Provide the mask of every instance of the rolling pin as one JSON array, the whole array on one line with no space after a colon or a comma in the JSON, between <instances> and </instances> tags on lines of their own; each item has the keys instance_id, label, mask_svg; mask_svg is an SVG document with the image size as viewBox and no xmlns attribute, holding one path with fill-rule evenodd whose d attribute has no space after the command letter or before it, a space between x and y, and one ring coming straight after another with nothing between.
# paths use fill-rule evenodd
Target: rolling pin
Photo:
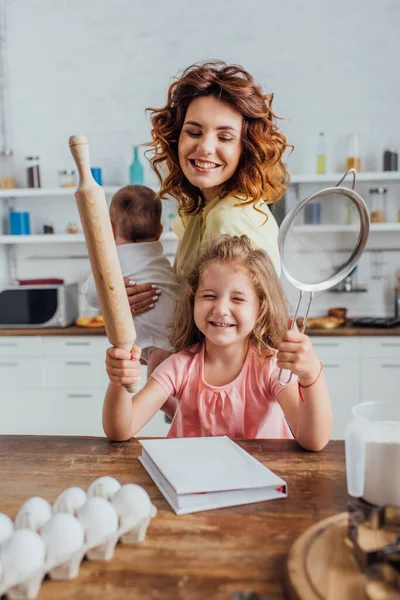
<instances>
[{"instance_id":1,"label":"rolling pin","mask_svg":"<svg viewBox=\"0 0 400 600\"><path fill-rule=\"evenodd\" d=\"M87 247L107 336L110 343L115 347L130 351L136 337L135 329L118 257L104 191L93 178L90 168L88 143L86 137L82 135L70 136L69 146L79 173L79 184L75 195ZM140 386L126 385L126 388L131 394L138 390Z\"/></svg>"}]
</instances>

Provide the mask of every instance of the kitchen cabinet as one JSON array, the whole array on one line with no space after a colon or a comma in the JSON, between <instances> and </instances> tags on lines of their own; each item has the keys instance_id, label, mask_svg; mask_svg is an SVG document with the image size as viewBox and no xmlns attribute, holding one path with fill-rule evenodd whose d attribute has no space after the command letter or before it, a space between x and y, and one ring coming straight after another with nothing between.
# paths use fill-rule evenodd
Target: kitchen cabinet
<instances>
[{"instance_id":1,"label":"kitchen cabinet","mask_svg":"<svg viewBox=\"0 0 400 600\"><path fill-rule=\"evenodd\" d=\"M332 434L332 439L343 439L346 427L351 418L351 409L359 400L359 358L360 338L332 337L315 337L311 338L313 345L319 357L323 364L324 372L331 398L333 423Z\"/></svg>"},{"instance_id":2,"label":"kitchen cabinet","mask_svg":"<svg viewBox=\"0 0 400 600\"><path fill-rule=\"evenodd\" d=\"M398 401L400 386L400 337L395 336L337 337L325 337L312 336L312 342L324 366L324 371L331 397L333 414L333 430L332 437L336 439L344 437L346 427L351 418L351 409L356 403L371 401L389 400Z\"/></svg>"},{"instance_id":3,"label":"kitchen cabinet","mask_svg":"<svg viewBox=\"0 0 400 600\"><path fill-rule=\"evenodd\" d=\"M43 434L66 435L87 435L104 436L101 421L102 406L108 379L104 366L105 352L110 344L105 336L47 336L0 336L0 434ZM137 435L144 436L165 436L169 427L164 421L164 415L160 411ZM146 382L146 368L142 367L142 383Z\"/></svg>"},{"instance_id":4,"label":"kitchen cabinet","mask_svg":"<svg viewBox=\"0 0 400 600\"><path fill-rule=\"evenodd\" d=\"M383 337L366 338L361 340L361 401L399 401L400 379L400 338L389 338Z\"/></svg>"}]
</instances>

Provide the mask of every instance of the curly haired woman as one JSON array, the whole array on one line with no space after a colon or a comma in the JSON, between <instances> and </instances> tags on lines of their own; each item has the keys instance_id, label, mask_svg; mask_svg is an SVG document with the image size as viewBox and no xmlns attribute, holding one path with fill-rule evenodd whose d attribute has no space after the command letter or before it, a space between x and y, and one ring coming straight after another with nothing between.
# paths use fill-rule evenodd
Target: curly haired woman
<instances>
[{"instance_id":1,"label":"curly haired woman","mask_svg":"<svg viewBox=\"0 0 400 600\"><path fill-rule=\"evenodd\" d=\"M175 264L178 277L183 278L190 272L198 257L202 245L206 245L216 235L225 233L231 235L247 235L255 248L264 249L270 257L279 275L280 263L277 239L278 228L268 206L278 201L286 190L289 177L282 160L284 152L289 146L284 135L277 128L272 107L273 94L264 94L250 74L238 65L226 65L222 60L191 65L170 85L166 105L159 109L151 109L152 137L150 162L160 181L161 186L158 196L162 198L168 195L178 199L179 216L174 223L174 229L180 240ZM126 287L134 315L147 310L154 301L154 292L149 285Z\"/></svg>"}]
</instances>

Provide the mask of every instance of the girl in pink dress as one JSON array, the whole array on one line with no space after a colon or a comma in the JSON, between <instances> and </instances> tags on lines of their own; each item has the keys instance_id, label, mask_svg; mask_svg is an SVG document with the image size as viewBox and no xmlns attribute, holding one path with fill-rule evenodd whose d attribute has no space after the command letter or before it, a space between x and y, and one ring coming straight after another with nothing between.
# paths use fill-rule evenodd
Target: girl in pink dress
<instances>
[{"instance_id":1,"label":"girl in pink dress","mask_svg":"<svg viewBox=\"0 0 400 600\"><path fill-rule=\"evenodd\" d=\"M320 450L328 443L331 432L331 404L321 365L309 338L297 330L287 331L286 299L272 262L264 250L253 248L248 237L222 235L214 238L186 280L171 326L171 342L177 353L166 359L152 374L142 389L132 397L122 385L140 381L140 348L133 346L131 353L115 348L107 349L106 366L110 381L103 405L103 427L108 438L119 441L131 438L147 423L170 396L177 397L178 405L168 436L177 437L227 435L234 438L296 438L300 445L309 450ZM281 379L286 382L290 371L294 374L291 381L286 387L278 381L280 369L285 369Z\"/></svg>"}]
</instances>

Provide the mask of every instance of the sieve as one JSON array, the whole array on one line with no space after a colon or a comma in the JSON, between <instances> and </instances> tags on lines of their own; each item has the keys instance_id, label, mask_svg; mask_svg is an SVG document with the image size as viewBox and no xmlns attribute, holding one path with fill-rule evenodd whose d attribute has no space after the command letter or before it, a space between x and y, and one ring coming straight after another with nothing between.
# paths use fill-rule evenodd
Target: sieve
<instances>
[{"instance_id":1,"label":"sieve","mask_svg":"<svg viewBox=\"0 0 400 600\"><path fill-rule=\"evenodd\" d=\"M306 198L287 214L280 227L278 241L283 273L288 281L299 290L299 297L290 329L295 327L304 293L309 292L309 298L301 328L301 333L305 330L310 308L315 292L324 291L336 285L350 273L358 262L367 243L369 232L369 213L363 198L354 190L357 172L353 169L349 169L335 186L322 189ZM353 177L352 188L340 185L349 174ZM286 385L291 381L292 373L287 381L281 381L282 368L278 380L282 385Z\"/></svg>"}]
</instances>

